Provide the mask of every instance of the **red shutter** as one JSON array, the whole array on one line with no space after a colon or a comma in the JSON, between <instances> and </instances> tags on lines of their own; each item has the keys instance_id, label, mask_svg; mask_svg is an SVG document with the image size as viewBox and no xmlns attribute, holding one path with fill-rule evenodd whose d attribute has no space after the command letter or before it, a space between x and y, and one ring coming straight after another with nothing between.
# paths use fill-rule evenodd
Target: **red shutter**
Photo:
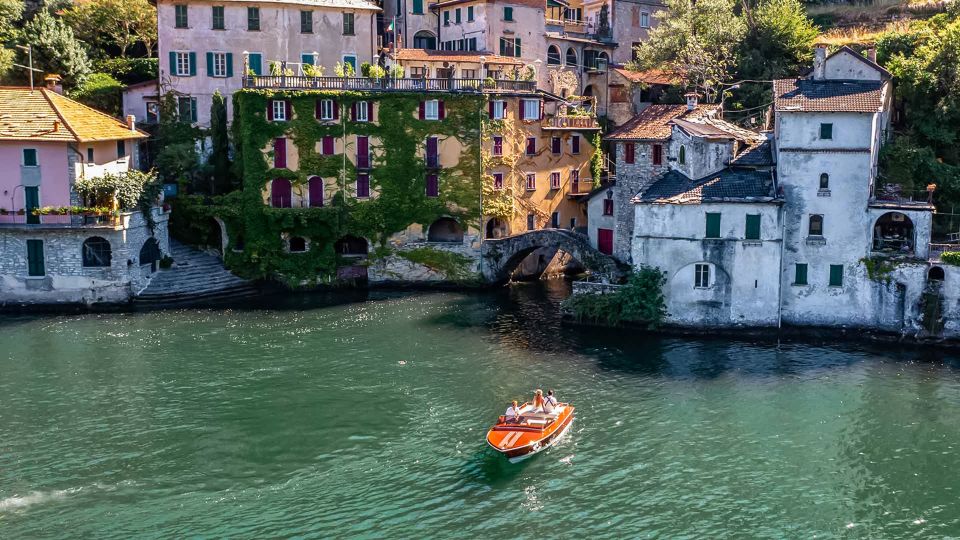
<instances>
[{"instance_id":1,"label":"red shutter","mask_svg":"<svg viewBox=\"0 0 960 540\"><path fill-rule=\"evenodd\" d=\"M429 174L426 178L426 196L431 197L438 197L439 193L438 175L434 174Z\"/></svg>"},{"instance_id":2,"label":"red shutter","mask_svg":"<svg viewBox=\"0 0 960 540\"><path fill-rule=\"evenodd\" d=\"M635 145L632 143L625 143L625 163L629 164L633 164L635 160Z\"/></svg>"},{"instance_id":3,"label":"red shutter","mask_svg":"<svg viewBox=\"0 0 960 540\"><path fill-rule=\"evenodd\" d=\"M358 104L354 103L351 105L350 120L352 121L356 121L357 111L357 105Z\"/></svg>"},{"instance_id":4,"label":"red shutter","mask_svg":"<svg viewBox=\"0 0 960 540\"><path fill-rule=\"evenodd\" d=\"M358 174L357 179L357 197L363 198L368 197L370 193L369 176L368 174Z\"/></svg>"},{"instance_id":5,"label":"red shutter","mask_svg":"<svg viewBox=\"0 0 960 540\"><path fill-rule=\"evenodd\" d=\"M324 155L334 155L334 140L332 136L323 136L322 142L321 153Z\"/></svg>"},{"instance_id":6,"label":"red shutter","mask_svg":"<svg viewBox=\"0 0 960 540\"><path fill-rule=\"evenodd\" d=\"M445 117L445 110L444 101L442 100L438 100L438 118L442 121Z\"/></svg>"},{"instance_id":7,"label":"red shutter","mask_svg":"<svg viewBox=\"0 0 960 540\"><path fill-rule=\"evenodd\" d=\"M488 117L491 119L495 118L494 117L494 103L495 102L492 101L488 102Z\"/></svg>"},{"instance_id":8,"label":"red shutter","mask_svg":"<svg viewBox=\"0 0 960 540\"><path fill-rule=\"evenodd\" d=\"M553 137L552 140L552 153L556 154L560 154L561 152L561 139L558 137Z\"/></svg>"},{"instance_id":9,"label":"red shutter","mask_svg":"<svg viewBox=\"0 0 960 540\"><path fill-rule=\"evenodd\" d=\"M527 139L526 150L526 155L532 155L536 154L536 139L532 137Z\"/></svg>"},{"instance_id":10,"label":"red shutter","mask_svg":"<svg viewBox=\"0 0 960 540\"><path fill-rule=\"evenodd\" d=\"M291 122L292 118L292 106L291 101L287 100L283 103L285 103L286 120Z\"/></svg>"},{"instance_id":11,"label":"red shutter","mask_svg":"<svg viewBox=\"0 0 960 540\"><path fill-rule=\"evenodd\" d=\"M273 101L268 99L267 104L267 117L268 121L272 121L274 120L273 111Z\"/></svg>"},{"instance_id":12,"label":"red shutter","mask_svg":"<svg viewBox=\"0 0 960 540\"><path fill-rule=\"evenodd\" d=\"M315 101L315 118L320 120L321 116L321 99L320 101L319 99Z\"/></svg>"},{"instance_id":13,"label":"red shutter","mask_svg":"<svg viewBox=\"0 0 960 540\"><path fill-rule=\"evenodd\" d=\"M276 138L274 142L274 168L285 168L287 164L286 161L286 138Z\"/></svg>"},{"instance_id":14,"label":"red shutter","mask_svg":"<svg viewBox=\"0 0 960 540\"><path fill-rule=\"evenodd\" d=\"M339 119L339 108L338 104L334 99L332 102L333 115L333 119L335 120Z\"/></svg>"},{"instance_id":15,"label":"red shutter","mask_svg":"<svg viewBox=\"0 0 960 540\"><path fill-rule=\"evenodd\" d=\"M291 207L291 185L289 180L277 178L271 182L271 203L273 207L280 208L287 208Z\"/></svg>"},{"instance_id":16,"label":"red shutter","mask_svg":"<svg viewBox=\"0 0 960 540\"><path fill-rule=\"evenodd\" d=\"M578 135L573 135L572 140L572 153L575 154L579 154L580 150L580 136Z\"/></svg>"},{"instance_id":17,"label":"red shutter","mask_svg":"<svg viewBox=\"0 0 960 540\"><path fill-rule=\"evenodd\" d=\"M357 168L369 168L370 164L369 153L369 145L367 136L357 136Z\"/></svg>"},{"instance_id":18,"label":"red shutter","mask_svg":"<svg viewBox=\"0 0 960 540\"><path fill-rule=\"evenodd\" d=\"M366 101L367 109L367 117L369 122L373 122L375 121L374 114L374 106L372 101L368 101L367 103Z\"/></svg>"},{"instance_id":19,"label":"red shutter","mask_svg":"<svg viewBox=\"0 0 960 540\"><path fill-rule=\"evenodd\" d=\"M422 101L419 104L419 119L424 121L425 117L425 103L426 102Z\"/></svg>"},{"instance_id":20,"label":"red shutter","mask_svg":"<svg viewBox=\"0 0 960 540\"><path fill-rule=\"evenodd\" d=\"M309 207L323 207L323 179L319 177L315 176L310 178L309 183Z\"/></svg>"},{"instance_id":21,"label":"red shutter","mask_svg":"<svg viewBox=\"0 0 960 540\"><path fill-rule=\"evenodd\" d=\"M428 137L426 143L427 165L429 167L438 167L438 141L437 137Z\"/></svg>"}]
</instances>

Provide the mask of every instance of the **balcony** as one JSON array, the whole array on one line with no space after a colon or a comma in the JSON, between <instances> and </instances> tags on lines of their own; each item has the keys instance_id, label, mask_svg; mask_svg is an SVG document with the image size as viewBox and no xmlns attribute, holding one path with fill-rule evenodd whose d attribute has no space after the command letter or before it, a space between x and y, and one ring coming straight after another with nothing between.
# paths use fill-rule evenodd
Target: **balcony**
<instances>
[{"instance_id":1,"label":"balcony","mask_svg":"<svg viewBox=\"0 0 960 540\"><path fill-rule=\"evenodd\" d=\"M564 115L555 115L544 120L541 128L545 130L599 130L600 126L595 117L579 115L578 116Z\"/></svg>"},{"instance_id":2,"label":"balcony","mask_svg":"<svg viewBox=\"0 0 960 540\"><path fill-rule=\"evenodd\" d=\"M382 78L378 79L363 77L313 77L297 75L251 75L243 78L243 88L262 89L332 90L382 92L429 92L494 93L515 92L532 93L536 91L536 81L509 80L489 78L485 79L473 78L469 79L455 78Z\"/></svg>"},{"instance_id":3,"label":"balcony","mask_svg":"<svg viewBox=\"0 0 960 540\"><path fill-rule=\"evenodd\" d=\"M109 214L82 213L76 214L72 213L33 215L27 213L11 212L2 212L0 216L0 229L22 229L26 230L51 229L83 229L96 228L115 229L123 227L127 213L117 215Z\"/></svg>"}]
</instances>

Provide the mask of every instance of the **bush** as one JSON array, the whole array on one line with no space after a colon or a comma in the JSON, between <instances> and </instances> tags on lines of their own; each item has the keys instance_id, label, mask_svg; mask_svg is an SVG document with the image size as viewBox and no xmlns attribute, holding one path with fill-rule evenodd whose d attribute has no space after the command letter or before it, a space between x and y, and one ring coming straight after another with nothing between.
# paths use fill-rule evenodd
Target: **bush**
<instances>
[{"instance_id":1,"label":"bush","mask_svg":"<svg viewBox=\"0 0 960 540\"><path fill-rule=\"evenodd\" d=\"M107 58L94 61L94 71L109 74L118 80L126 84L133 84L158 78L158 58Z\"/></svg>"},{"instance_id":2,"label":"bush","mask_svg":"<svg viewBox=\"0 0 960 540\"><path fill-rule=\"evenodd\" d=\"M100 176L80 178L75 185L76 192L89 204L94 205L112 206L114 198L120 209L128 210L153 204L158 196L160 188L155 172L145 173L141 171L133 170L118 174L106 173Z\"/></svg>"},{"instance_id":3,"label":"bush","mask_svg":"<svg viewBox=\"0 0 960 540\"><path fill-rule=\"evenodd\" d=\"M116 117L121 116L122 106L122 91L125 86L108 73L93 73L87 77L83 83L69 94L70 97L82 103Z\"/></svg>"},{"instance_id":4,"label":"bush","mask_svg":"<svg viewBox=\"0 0 960 540\"><path fill-rule=\"evenodd\" d=\"M666 281L664 274L657 267L643 266L630 274L626 284L618 288L615 293L603 294L587 294L573 295L564 302L563 307L571 311L578 320L589 320L617 326L622 321L644 324L650 330L659 328L666 313L665 303L662 288Z\"/></svg>"},{"instance_id":5,"label":"bush","mask_svg":"<svg viewBox=\"0 0 960 540\"><path fill-rule=\"evenodd\" d=\"M956 265L960 266L960 252L955 251L951 252L943 252L940 258L943 263L947 264Z\"/></svg>"}]
</instances>

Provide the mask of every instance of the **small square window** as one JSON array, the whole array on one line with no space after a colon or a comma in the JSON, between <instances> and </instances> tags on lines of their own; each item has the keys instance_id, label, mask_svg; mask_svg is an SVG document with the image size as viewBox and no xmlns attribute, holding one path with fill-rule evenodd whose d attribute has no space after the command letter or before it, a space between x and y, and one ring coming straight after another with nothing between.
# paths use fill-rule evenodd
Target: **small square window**
<instances>
[{"instance_id":1,"label":"small square window","mask_svg":"<svg viewBox=\"0 0 960 540\"><path fill-rule=\"evenodd\" d=\"M540 116L540 100L524 99L522 102L522 120L537 120Z\"/></svg>"},{"instance_id":2,"label":"small square window","mask_svg":"<svg viewBox=\"0 0 960 540\"><path fill-rule=\"evenodd\" d=\"M37 149L28 148L22 150L23 156L23 166L30 167L34 167L38 166L38 153Z\"/></svg>"},{"instance_id":3,"label":"small square window","mask_svg":"<svg viewBox=\"0 0 960 540\"><path fill-rule=\"evenodd\" d=\"M87 162L90 163L94 163L94 148L88 146L87 151Z\"/></svg>"},{"instance_id":4,"label":"small square window","mask_svg":"<svg viewBox=\"0 0 960 540\"><path fill-rule=\"evenodd\" d=\"M761 216L758 214L746 214L745 233L745 239L750 240L759 240L761 231Z\"/></svg>"},{"instance_id":5,"label":"small square window","mask_svg":"<svg viewBox=\"0 0 960 540\"><path fill-rule=\"evenodd\" d=\"M708 288L710 285L710 265L705 263L699 263L695 265L695 288Z\"/></svg>"},{"instance_id":6,"label":"small square window","mask_svg":"<svg viewBox=\"0 0 960 540\"><path fill-rule=\"evenodd\" d=\"M323 99L320 103L320 120L330 120L334 119L334 104L333 100L329 99Z\"/></svg>"},{"instance_id":7,"label":"small square window","mask_svg":"<svg viewBox=\"0 0 960 540\"><path fill-rule=\"evenodd\" d=\"M613 199L603 199L603 216L612 216L614 213L614 203Z\"/></svg>"},{"instance_id":8,"label":"small square window","mask_svg":"<svg viewBox=\"0 0 960 540\"><path fill-rule=\"evenodd\" d=\"M364 101L360 101L355 104L356 112L356 122L368 122L368 102Z\"/></svg>"},{"instance_id":9,"label":"small square window","mask_svg":"<svg viewBox=\"0 0 960 540\"><path fill-rule=\"evenodd\" d=\"M117 153L118 159L122 158L126 156L126 148L125 141L123 140L118 140L117 143Z\"/></svg>"},{"instance_id":10,"label":"small square window","mask_svg":"<svg viewBox=\"0 0 960 540\"><path fill-rule=\"evenodd\" d=\"M820 139L829 140L833 139L833 123L820 123Z\"/></svg>"},{"instance_id":11,"label":"small square window","mask_svg":"<svg viewBox=\"0 0 960 540\"><path fill-rule=\"evenodd\" d=\"M492 102L492 119L499 120L505 118L506 102L501 100L497 100Z\"/></svg>"},{"instance_id":12,"label":"small square window","mask_svg":"<svg viewBox=\"0 0 960 540\"><path fill-rule=\"evenodd\" d=\"M492 155L495 157L499 157L503 155L503 136L493 136L493 144Z\"/></svg>"}]
</instances>

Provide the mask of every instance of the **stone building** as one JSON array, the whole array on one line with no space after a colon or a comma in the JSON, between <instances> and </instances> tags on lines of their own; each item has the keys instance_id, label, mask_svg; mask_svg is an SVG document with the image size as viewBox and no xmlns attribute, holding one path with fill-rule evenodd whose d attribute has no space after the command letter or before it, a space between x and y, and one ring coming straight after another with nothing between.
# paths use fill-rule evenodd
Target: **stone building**
<instances>
[{"instance_id":1,"label":"stone building","mask_svg":"<svg viewBox=\"0 0 960 540\"><path fill-rule=\"evenodd\" d=\"M52 89L0 88L0 162L10 174L0 175L0 298L3 303L77 303L124 302L145 285L161 254L168 251L167 214L159 208L151 209L152 225L138 212L120 212L84 207L74 186L79 179L123 173L137 166L136 143L147 135L135 128L133 117L128 117L126 123L66 98Z\"/></svg>"},{"instance_id":2,"label":"stone building","mask_svg":"<svg viewBox=\"0 0 960 540\"><path fill-rule=\"evenodd\" d=\"M376 63L379 50L376 16L381 10L376 4L367 0L327 0L320 2L309 0L269 1L158 0L157 5L159 65L161 94L171 91L177 93L178 111L182 120L208 127L213 94L217 91L227 97L228 118L233 118L231 94L242 87L241 79L244 75L244 57L249 58L246 68L255 74L264 75L279 71L281 61L293 75L301 75L305 65L322 67L331 77L336 63L350 63L358 73L362 62Z\"/></svg>"}]
</instances>

